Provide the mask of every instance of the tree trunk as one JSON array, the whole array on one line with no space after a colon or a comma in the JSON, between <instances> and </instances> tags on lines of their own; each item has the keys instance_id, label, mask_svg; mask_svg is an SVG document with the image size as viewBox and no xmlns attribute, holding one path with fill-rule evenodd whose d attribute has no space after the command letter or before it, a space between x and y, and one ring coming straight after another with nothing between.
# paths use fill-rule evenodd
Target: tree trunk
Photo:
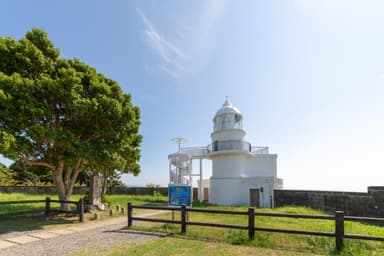
<instances>
[{"instance_id":1,"label":"tree trunk","mask_svg":"<svg viewBox=\"0 0 384 256\"><path fill-rule=\"evenodd\" d=\"M59 199L59 200L64 201L69 201L72 194L74 185L76 181L78 175L81 170L82 164L82 159L78 157L77 161L78 160L74 171L69 165L65 169L65 174L64 171L64 161L60 160L58 164L56 169L53 171L53 175L52 175L54 183L56 187ZM71 211L70 204L66 203L62 203L61 206L61 210L67 211Z\"/></svg>"},{"instance_id":2,"label":"tree trunk","mask_svg":"<svg viewBox=\"0 0 384 256\"><path fill-rule=\"evenodd\" d=\"M62 160L60 160L58 164L56 169L52 172L52 178L57 190L58 197L60 201L64 201L69 200L70 196L66 192L65 186L63 178L64 165L64 161ZM68 204L62 203L61 206L61 210L64 210L69 211L70 209L70 205Z\"/></svg>"},{"instance_id":3,"label":"tree trunk","mask_svg":"<svg viewBox=\"0 0 384 256\"><path fill-rule=\"evenodd\" d=\"M79 174L82 169L84 160L80 157L77 157L75 166L65 166L65 161L60 159L56 165L52 164L48 162L40 161L35 161L29 160L23 153L18 153L18 155L22 161L29 165L42 166L50 168L52 171L52 180L56 187L59 200L64 201L69 201L72 193L74 185ZM66 211L70 211L70 204L62 203L61 205L61 209Z\"/></svg>"}]
</instances>

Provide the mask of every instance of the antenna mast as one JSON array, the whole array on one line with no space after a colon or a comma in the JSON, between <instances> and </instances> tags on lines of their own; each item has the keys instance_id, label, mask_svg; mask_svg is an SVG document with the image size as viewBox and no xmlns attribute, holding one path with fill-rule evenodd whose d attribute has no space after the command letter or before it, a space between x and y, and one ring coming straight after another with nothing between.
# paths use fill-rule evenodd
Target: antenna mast
<instances>
[{"instance_id":1,"label":"antenna mast","mask_svg":"<svg viewBox=\"0 0 384 256\"><path fill-rule=\"evenodd\" d=\"M176 137L171 139L173 140L172 141L178 145L178 152L181 152L181 144L185 144L187 141L187 139L186 138Z\"/></svg>"}]
</instances>

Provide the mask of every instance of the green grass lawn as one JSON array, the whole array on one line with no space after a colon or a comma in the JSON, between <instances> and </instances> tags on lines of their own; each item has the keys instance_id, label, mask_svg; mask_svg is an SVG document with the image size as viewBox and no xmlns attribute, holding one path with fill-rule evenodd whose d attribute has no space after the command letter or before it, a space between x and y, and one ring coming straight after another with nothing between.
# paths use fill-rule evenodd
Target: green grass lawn
<instances>
[{"instance_id":1,"label":"green grass lawn","mask_svg":"<svg viewBox=\"0 0 384 256\"><path fill-rule=\"evenodd\" d=\"M193 256L234 256L238 255L271 256L309 256L322 255L313 253L288 250L284 249L257 248L249 246L242 246L225 243L191 239L187 237L174 237L170 237L160 238L151 242L143 244L135 244L127 242L119 243L112 248L87 248L75 251L68 255L73 256L94 256L98 255L119 256L123 256L127 255L134 256L176 256L180 255Z\"/></svg>"},{"instance_id":2,"label":"green grass lawn","mask_svg":"<svg viewBox=\"0 0 384 256\"><path fill-rule=\"evenodd\" d=\"M168 236L143 244L120 243L110 248L88 248L77 251L74 255L196 255L312 255L384 255L384 243L369 241L345 239L345 249L341 252L335 251L334 238L276 233L256 232L255 239L250 241L246 230L192 226L188 226L186 235L180 235L180 225L147 222L134 222L134 226L130 229L125 230L125 232L137 231L152 232L160 232ZM267 227L304 230L334 232L334 221L330 220L298 219L289 218L256 216L255 225L261 227ZM41 215L28 215L26 219L22 216L12 216L5 218L0 218L0 232L8 232L14 230L21 230L43 228L53 225L59 225L78 222L78 219L62 218L53 218L48 221L44 221ZM167 198L162 196L107 195L106 199L110 204L110 208L114 209L118 205L126 207L128 201L136 205L167 205ZM247 216L199 213L191 212L188 215L188 221L220 223L242 225L247 225ZM345 233L379 236L384 236L384 226L371 225L364 223L345 221ZM308 214L323 214L322 212L302 207L283 207L272 209L257 209L257 211ZM26 200L43 199L48 196L54 199L58 198L54 195L43 195L5 194L0 193L0 201ZM194 207L209 209L220 209L238 211L246 211L248 207L227 207L211 206L197 203ZM172 212L165 212L155 217L159 218L172 219ZM32 205L23 205L24 209L35 209L44 205ZM17 208L10 208L0 205L0 212L15 210ZM180 213L175 211L173 216L175 220L180 220ZM134 209L134 215L142 214L145 210ZM73 195L72 200L77 201L82 195ZM107 211L102 215L108 219ZM88 219L92 218L89 214Z\"/></svg>"},{"instance_id":3,"label":"green grass lawn","mask_svg":"<svg viewBox=\"0 0 384 256\"><path fill-rule=\"evenodd\" d=\"M0 205L0 233L5 233L13 231L18 231L34 229L44 229L51 226L58 225L76 223L78 222L78 216L58 215L52 215L50 219L46 221L43 216L43 212L45 208L45 203L29 203L27 204ZM167 205L167 197L161 196L154 196L116 195L106 195L105 199L109 202L109 207L116 210L116 206L126 207L128 201L138 205ZM58 195L35 195L16 193L0 193L0 202L7 201L36 200L45 200L46 197L49 197L53 200L58 200ZM16 215L12 212L25 211L30 211L35 210L41 211L39 213ZM99 215L100 219L109 218L109 211L104 211ZM71 196L71 201L77 201L85 195L74 195ZM85 220L88 221L92 219L94 215L85 213ZM51 207L57 209L61 208L59 203L51 203ZM115 212L113 216L124 216L119 212Z\"/></svg>"},{"instance_id":4,"label":"green grass lawn","mask_svg":"<svg viewBox=\"0 0 384 256\"><path fill-rule=\"evenodd\" d=\"M193 226L187 226L187 233L183 236L180 235L180 225L167 224L147 222L134 223L133 229L146 231L165 232L177 238L181 237L196 241L234 245L240 245L253 248L264 248L273 249L281 251L289 251L300 252L309 254L316 253L323 255L384 255L384 243L369 241L345 239L345 249L340 253L335 251L335 243L334 238L276 233L260 232L256 232L255 239L250 241L246 230L235 230L231 229ZM267 227L300 230L317 231L334 232L334 220L301 219L278 217L271 217L257 216L255 219L255 225L259 227ZM218 214L212 214L189 212L188 217L189 221L219 223L242 225L247 226L247 216L242 216ZM384 236L384 227L356 222L345 221L345 233L379 236ZM283 207L272 209L257 209L257 211L308 214L323 214L322 212L302 207ZM221 207L209 206L205 208L230 210L239 211L246 211L247 207ZM160 216L155 216L159 218L172 219L172 213L165 213ZM173 215L176 220L180 220L180 213L178 212ZM127 253L131 256L131 250ZM281 255L277 253L272 255Z\"/></svg>"}]
</instances>

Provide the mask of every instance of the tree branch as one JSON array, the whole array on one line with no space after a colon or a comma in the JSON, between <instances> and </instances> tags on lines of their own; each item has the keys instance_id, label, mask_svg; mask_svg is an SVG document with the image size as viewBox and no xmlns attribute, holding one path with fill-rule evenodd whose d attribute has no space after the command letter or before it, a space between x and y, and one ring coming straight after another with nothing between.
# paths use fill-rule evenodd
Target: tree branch
<instances>
[{"instance_id":1,"label":"tree branch","mask_svg":"<svg viewBox=\"0 0 384 256\"><path fill-rule=\"evenodd\" d=\"M78 157L75 169L73 173L71 183L74 184L76 180L78 175L80 172L82 168L83 162L83 158L79 157Z\"/></svg>"},{"instance_id":2,"label":"tree branch","mask_svg":"<svg viewBox=\"0 0 384 256\"><path fill-rule=\"evenodd\" d=\"M52 170L55 170L55 166L46 162L38 161L29 160L25 155L21 153L17 153L18 157L24 162L29 165L34 166L43 166L48 168Z\"/></svg>"}]
</instances>

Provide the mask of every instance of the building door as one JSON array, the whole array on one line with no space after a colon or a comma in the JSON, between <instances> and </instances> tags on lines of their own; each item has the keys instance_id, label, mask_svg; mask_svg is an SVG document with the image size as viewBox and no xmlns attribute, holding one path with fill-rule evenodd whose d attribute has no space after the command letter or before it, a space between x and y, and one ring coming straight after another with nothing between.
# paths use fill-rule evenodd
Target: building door
<instances>
[{"instance_id":1,"label":"building door","mask_svg":"<svg viewBox=\"0 0 384 256\"><path fill-rule=\"evenodd\" d=\"M208 188L204 188L204 193L203 200L206 202L210 201L209 200L209 189Z\"/></svg>"},{"instance_id":2,"label":"building door","mask_svg":"<svg viewBox=\"0 0 384 256\"><path fill-rule=\"evenodd\" d=\"M250 206L256 207L260 207L260 189L250 189Z\"/></svg>"}]
</instances>

